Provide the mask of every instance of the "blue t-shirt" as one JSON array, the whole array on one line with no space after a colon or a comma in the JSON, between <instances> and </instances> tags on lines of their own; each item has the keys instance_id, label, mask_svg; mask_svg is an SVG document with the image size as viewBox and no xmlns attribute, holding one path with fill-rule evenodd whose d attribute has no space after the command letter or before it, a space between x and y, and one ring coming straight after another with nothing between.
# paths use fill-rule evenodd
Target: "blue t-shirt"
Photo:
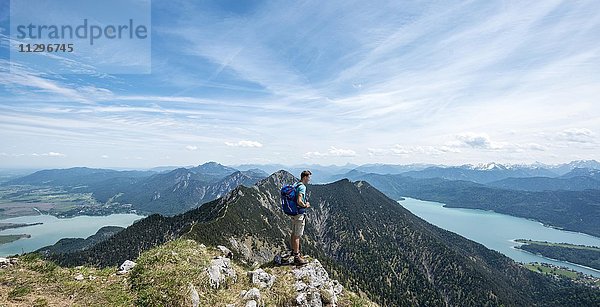
<instances>
[{"instance_id":1,"label":"blue t-shirt","mask_svg":"<svg viewBox=\"0 0 600 307\"><path fill-rule=\"evenodd\" d=\"M305 205L307 202L306 190L306 186L303 183L299 182L297 183L296 184L296 188L297 194L302 194L302 200Z\"/></svg>"}]
</instances>

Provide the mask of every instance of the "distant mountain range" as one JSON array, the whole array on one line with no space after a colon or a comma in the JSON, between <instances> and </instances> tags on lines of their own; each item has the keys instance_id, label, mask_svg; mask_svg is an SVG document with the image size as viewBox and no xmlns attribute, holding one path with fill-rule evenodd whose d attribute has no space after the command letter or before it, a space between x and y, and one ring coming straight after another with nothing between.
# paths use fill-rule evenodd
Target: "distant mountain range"
<instances>
[{"instance_id":1,"label":"distant mountain range","mask_svg":"<svg viewBox=\"0 0 600 307\"><path fill-rule=\"evenodd\" d=\"M189 169L181 168L165 173L156 174L140 180L116 181L112 180L88 187L85 191L92 192L93 196L101 202L115 202L132 204L132 208L143 213L158 213L169 215L180 213L199 206L204 203L219 197L239 185L251 185L267 174L253 171L240 171L232 170L231 174L221 173L210 173L206 174L198 172L195 168Z\"/></svg>"},{"instance_id":2,"label":"distant mountain range","mask_svg":"<svg viewBox=\"0 0 600 307\"><path fill-rule=\"evenodd\" d=\"M596 180L600 180L600 169L591 168L587 167L588 168L581 167L577 167L559 177L562 178L566 178L585 177L589 177Z\"/></svg>"},{"instance_id":3,"label":"distant mountain range","mask_svg":"<svg viewBox=\"0 0 600 307\"><path fill-rule=\"evenodd\" d=\"M467 180L479 183L486 183L512 177L531 177L538 176L553 177L558 175L544 168L514 167L509 167L499 164L491 163L478 166L469 165L446 167L433 166L419 171L412 171L401 173L405 176L416 178L440 178L452 180Z\"/></svg>"},{"instance_id":4,"label":"distant mountain range","mask_svg":"<svg viewBox=\"0 0 600 307\"><path fill-rule=\"evenodd\" d=\"M244 164L232 166L239 170L260 169L270 174L278 170L285 169L298 177L303 170L310 170L313 174L311 177L313 183L324 183L337 180L340 174L355 170L366 172L385 174L397 174L412 171L421 170L435 165L431 164L412 164L406 165L384 164L367 164L361 165L351 164L347 164L340 166L335 165L323 166L325 165L312 164L296 165L292 166L280 164Z\"/></svg>"},{"instance_id":5,"label":"distant mountain range","mask_svg":"<svg viewBox=\"0 0 600 307\"><path fill-rule=\"evenodd\" d=\"M563 175L555 178L547 177L538 177L508 178L488 183L487 185L501 188L510 189L532 191L553 191L558 190L581 191L588 189L600 189L600 170L596 169L582 168L575 168Z\"/></svg>"},{"instance_id":6,"label":"distant mountain range","mask_svg":"<svg viewBox=\"0 0 600 307\"><path fill-rule=\"evenodd\" d=\"M37 185L60 186L85 186L117 178L141 178L149 176L155 173L151 171L120 171L108 169L98 169L83 167L73 167L75 168L60 169L41 170L25 176L13 179L2 184L5 185Z\"/></svg>"},{"instance_id":7,"label":"distant mountain range","mask_svg":"<svg viewBox=\"0 0 600 307\"><path fill-rule=\"evenodd\" d=\"M600 290L586 287L564 279L553 279L526 269L500 253L490 250L479 244L425 222L379 191L367 181L352 181L342 179L329 184L308 186L308 197L312 207L308 211L306 228L302 248L303 252L319 259L334 278L343 282L347 288L362 291L382 306L502 306L555 306L560 305L591 306L600 301ZM154 214L140 220L106 240L84 250L63 254L50 254L49 258L63 265L74 266L84 264L107 266L117 265L125 259L134 259L144 251L177 238L191 239L209 245L225 245L244 261L266 263L277 253L284 250L289 237L290 220L279 208L279 190L283 184L295 182L297 178L285 171L278 171L250 186L240 185L224 195L195 209L170 217ZM397 175L377 175L383 178ZM420 181L425 179L402 177Z\"/></svg>"},{"instance_id":8,"label":"distant mountain range","mask_svg":"<svg viewBox=\"0 0 600 307\"><path fill-rule=\"evenodd\" d=\"M279 164L251 164L233 166L241 170L253 168L261 169L268 173L281 169L285 169L298 176L303 169L310 169L313 173L312 179L314 183L322 183L331 182L343 177L347 173L356 171L364 173L387 174L403 174L410 177L419 178L440 178L452 180L466 180L481 183L487 183L508 178L541 177L548 177L553 178L561 176L577 168L594 169L600 169L600 162L593 160L578 160L563 164L551 165L541 163L525 164L503 164L494 162L477 164L466 164L458 166L453 166L426 164L410 164L406 165L384 164L368 164L360 165L348 164L341 166L332 165L328 166L309 164L291 167Z\"/></svg>"},{"instance_id":9,"label":"distant mountain range","mask_svg":"<svg viewBox=\"0 0 600 307\"><path fill-rule=\"evenodd\" d=\"M565 174L576 168L596 169L596 170L600 169L600 162L593 160L575 160L577 161L572 161L568 163L563 164L546 166L547 169L551 170L560 175Z\"/></svg>"},{"instance_id":10,"label":"distant mountain range","mask_svg":"<svg viewBox=\"0 0 600 307\"><path fill-rule=\"evenodd\" d=\"M311 179L313 183L321 183L330 182L332 176L350 171L360 166L353 164L346 164L341 166L333 165L324 165L312 164L294 165L292 166L280 164L244 164L240 165L235 165L231 167L241 170L260 169L270 174L279 170L284 169L297 176L300 176L301 172L305 170L311 170L312 174Z\"/></svg>"},{"instance_id":11,"label":"distant mountain range","mask_svg":"<svg viewBox=\"0 0 600 307\"><path fill-rule=\"evenodd\" d=\"M88 185L110 179L119 178L142 178L161 173L168 173L178 169L187 169L194 174L202 174L204 181L214 181L222 178L237 171L249 171L253 173L267 175L281 169L285 169L298 176L302 171L307 169L313 172L312 178L314 183L322 183L331 182L343 177L347 173L356 171L364 173L387 174L402 174L416 178L441 178L453 180L467 180L480 183L488 183L508 178L544 177L555 178L563 176L576 169L583 169L600 170L600 162L593 160L578 160L563 164L551 165L539 163L529 164L502 164L493 162L478 164L467 164L459 166L451 166L428 164L409 164L405 165L387 164L366 164L362 165L348 164L340 166L311 164L297 165L292 166L280 164L246 164L227 166L212 161L196 166L179 167L175 166L162 166L144 170L120 171L109 169L98 169L83 167L43 170L4 182L3 185L14 185L19 184L65 186ZM14 177L14 170L9 174Z\"/></svg>"},{"instance_id":12,"label":"distant mountain range","mask_svg":"<svg viewBox=\"0 0 600 307\"><path fill-rule=\"evenodd\" d=\"M378 164L357 165L349 164L341 166L299 165L289 170L298 176L303 169L310 169L313 173L313 183L333 182L344 178L367 181L392 198L406 196L444 202L449 206L492 210L511 215L530 218L555 226L596 235L600 234L596 224L600 223L600 215L595 208L600 201L597 194L600 189L600 163L594 160L583 160L557 165L546 165L538 163L528 165L518 164L506 165L492 162L478 165L446 166L419 164L404 165ZM268 172L283 165L269 164L263 165L249 164L232 167L213 162L208 162L194 167L169 169L169 167L157 168L153 171L121 171L80 167L66 169L44 170L6 182L1 185L43 185L64 187L75 192L91 193L97 201L117 212L131 210L144 214L159 213L165 215L174 215L200 206L223 195L239 185L251 186L259 180L268 176ZM75 214L80 210L74 209Z\"/></svg>"},{"instance_id":13,"label":"distant mountain range","mask_svg":"<svg viewBox=\"0 0 600 307\"><path fill-rule=\"evenodd\" d=\"M37 185L58 186L70 189L75 192L84 192L91 193L96 200L104 204L120 208L124 206L139 213L145 214L160 213L164 215L171 215L183 212L196 207L221 196L239 185L251 185L260 179L265 178L269 174L257 169L242 171L213 162L209 162L192 168L179 168L169 171L164 171L159 173L150 171L119 171L104 169L94 169L81 167L75 168L38 171L32 174L6 182L4 185Z\"/></svg>"}]
</instances>

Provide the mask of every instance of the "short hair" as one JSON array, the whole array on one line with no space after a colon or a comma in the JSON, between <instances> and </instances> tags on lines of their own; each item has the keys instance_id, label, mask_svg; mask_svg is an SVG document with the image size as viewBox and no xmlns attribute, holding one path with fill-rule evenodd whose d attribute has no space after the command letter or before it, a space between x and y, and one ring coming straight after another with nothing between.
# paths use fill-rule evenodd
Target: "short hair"
<instances>
[{"instance_id":1,"label":"short hair","mask_svg":"<svg viewBox=\"0 0 600 307\"><path fill-rule=\"evenodd\" d=\"M302 170L301 176L301 180L305 177L313 174L308 170L304 170L303 172Z\"/></svg>"}]
</instances>

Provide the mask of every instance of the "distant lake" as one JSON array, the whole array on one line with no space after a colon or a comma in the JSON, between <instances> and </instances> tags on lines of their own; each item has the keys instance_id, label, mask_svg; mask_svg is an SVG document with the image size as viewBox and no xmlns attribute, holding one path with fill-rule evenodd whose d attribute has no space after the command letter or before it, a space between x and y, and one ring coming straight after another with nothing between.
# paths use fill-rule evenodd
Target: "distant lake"
<instances>
[{"instance_id":1,"label":"distant lake","mask_svg":"<svg viewBox=\"0 0 600 307\"><path fill-rule=\"evenodd\" d=\"M439 227L453 232L484 245L489 248L500 252L516 261L525 263L534 262L544 262L567 267L593 276L600 277L600 271L535 255L513 247L521 245L513 240L522 238L534 240L595 246L600 246L600 238L585 234L547 227L538 222L484 210L457 208L445 208L442 203L407 198L399 203L414 214Z\"/></svg>"},{"instance_id":2,"label":"distant lake","mask_svg":"<svg viewBox=\"0 0 600 307\"><path fill-rule=\"evenodd\" d=\"M106 216L78 216L70 218L60 218L50 215L24 216L0 220L0 223L34 223L41 222L44 224L38 225L8 229L0 232L0 235L17 234L30 234L31 238L25 238L9 243L0 245L0 257L34 251L44 246L51 245L63 238L86 238L94 234L101 228L105 226L117 226L126 227L130 225L135 221L145 217L135 214L114 214Z\"/></svg>"}]
</instances>

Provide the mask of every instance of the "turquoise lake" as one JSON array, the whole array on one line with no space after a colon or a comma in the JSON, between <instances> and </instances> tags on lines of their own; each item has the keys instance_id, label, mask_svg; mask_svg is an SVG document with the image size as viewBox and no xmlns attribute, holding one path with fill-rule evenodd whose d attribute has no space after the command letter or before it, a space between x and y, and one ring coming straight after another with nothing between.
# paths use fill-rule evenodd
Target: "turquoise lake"
<instances>
[{"instance_id":1,"label":"turquoise lake","mask_svg":"<svg viewBox=\"0 0 600 307\"><path fill-rule=\"evenodd\" d=\"M453 232L484 245L489 248L500 252L516 261L524 263L535 262L544 262L567 267L593 276L600 277L600 271L565 262L547 258L514 248L520 244L513 240L518 239L528 239L561 243L567 243L594 246L600 246L600 238L581 233L561 230L545 226L539 222L483 210L456 208L445 208L442 203L407 198L399 203L414 214L434 225Z\"/></svg>"},{"instance_id":2,"label":"turquoise lake","mask_svg":"<svg viewBox=\"0 0 600 307\"><path fill-rule=\"evenodd\" d=\"M117 226L126 227L130 225L135 221L144 217L139 215L131 214L114 214L106 216L78 216L70 218L59 218L49 215L23 216L0 220L0 223L34 223L41 222L44 224L38 225L8 229L0 232L0 235L17 234L30 234L31 238L23 238L13 242L5 244L0 244L0 257L33 251L45 246L54 244L62 238L85 238L96 233L96 231L104 226Z\"/></svg>"}]
</instances>

